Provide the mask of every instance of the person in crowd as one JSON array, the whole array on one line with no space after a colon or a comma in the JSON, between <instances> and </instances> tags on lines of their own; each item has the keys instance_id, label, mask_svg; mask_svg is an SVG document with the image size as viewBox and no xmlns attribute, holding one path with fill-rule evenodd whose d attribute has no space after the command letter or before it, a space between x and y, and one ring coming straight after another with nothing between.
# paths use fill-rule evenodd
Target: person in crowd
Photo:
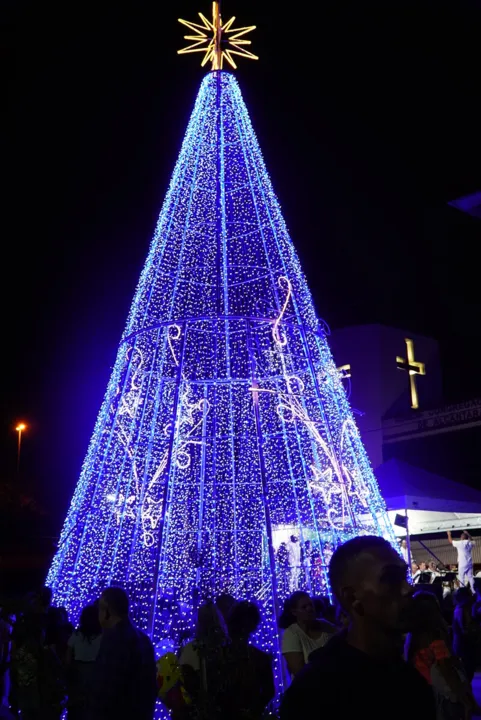
<instances>
[{"instance_id":1,"label":"person in crowd","mask_svg":"<svg viewBox=\"0 0 481 720\"><path fill-rule=\"evenodd\" d=\"M198 608L194 640L186 644L180 652L179 661L183 676L185 688L192 701L192 713L197 712L200 716L215 717L218 713L217 698L222 694L225 680L223 670L228 642L228 634L226 622L215 604L208 602Z\"/></svg>"},{"instance_id":2,"label":"person in crowd","mask_svg":"<svg viewBox=\"0 0 481 720\"><path fill-rule=\"evenodd\" d=\"M407 541L404 537L400 543L400 548L401 554L403 558L407 565L409 565L409 550L408 546Z\"/></svg>"},{"instance_id":3,"label":"person in crowd","mask_svg":"<svg viewBox=\"0 0 481 720\"><path fill-rule=\"evenodd\" d=\"M21 714L22 720L60 720L65 706L66 698L66 690L63 665L53 649L45 644L45 629L44 614L34 611L25 613L15 628L12 652L12 679L15 686L15 702Z\"/></svg>"},{"instance_id":4,"label":"person in crowd","mask_svg":"<svg viewBox=\"0 0 481 720\"><path fill-rule=\"evenodd\" d=\"M441 574L438 569L437 565L435 561L431 561L429 564L428 569L431 574L431 583L433 583L436 577L440 577Z\"/></svg>"},{"instance_id":5,"label":"person in crowd","mask_svg":"<svg viewBox=\"0 0 481 720\"><path fill-rule=\"evenodd\" d=\"M100 647L102 630L99 621L98 605L88 605L82 611L78 629L69 637L66 660L66 664L69 671L69 685L68 716L69 720L87 720L89 713L88 701L91 696L94 683L93 675L96 661Z\"/></svg>"},{"instance_id":6,"label":"person in crowd","mask_svg":"<svg viewBox=\"0 0 481 720\"><path fill-rule=\"evenodd\" d=\"M383 538L368 536L359 536L338 547L331 558L329 569L330 584L336 598L351 619L348 628L330 639L326 645L312 653L309 663L294 679L284 696L281 706L280 720L335 718L339 720L351 720L356 717L365 717L371 720L436 720L436 710L432 690L420 674L402 658L404 634L412 629L412 605L413 588L408 579L407 567L397 551Z\"/></svg>"},{"instance_id":7,"label":"person in crowd","mask_svg":"<svg viewBox=\"0 0 481 720\"><path fill-rule=\"evenodd\" d=\"M74 629L68 618L68 614L64 608L50 607L45 615L46 620L45 644L52 649L59 658L63 660L66 657L68 641Z\"/></svg>"},{"instance_id":8,"label":"person in crowd","mask_svg":"<svg viewBox=\"0 0 481 720\"><path fill-rule=\"evenodd\" d=\"M217 608L221 614L226 623L231 612L237 601L231 594L227 593L221 593L216 599L215 603Z\"/></svg>"},{"instance_id":9,"label":"person in crowd","mask_svg":"<svg viewBox=\"0 0 481 720\"><path fill-rule=\"evenodd\" d=\"M310 571L312 558L313 550L310 540L306 540L301 550L301 561L304 566Z\"/></svg>"},{"instance_id":10,"label":"person in crowd","mask_svg":"<svg viewBox=\"0 0 481 720\"><path fill-rule=\"evenodd\" d=\"M316 596L311 599L314 605L315 615L317 619L326 621L332 625L336 625L336 607L330 602L329 597L325 596Z\"/></svg>"},{"instance_id":11,"label":"person in crowd","mask_svg":"<svg viewBox=\"0 0 481 720\"><path fill-rule=\"evenodd\" d=\"M421 573L419 564L414 561L411 564L411 571L412 583L417 584L419 580L420 573Z\"/></svg>"},{"instance_id":12,"label":"person in crowd","mask_svg":"<svg viewBox=\"0 0 481 720\"><path fill-rule=\"evenodd\" d=\"M52 592L51 588L44 586L30 597L30 606L27 610L28 613L32 613L42 618L45 628L47 625L49 612L51 608L52 596Z\"/></svg>"},{"instance_id":13,"label":"person in crowd","mask_svg":"<svg viewBox=\"0 0 481 720\"><path fill-rule=\"evenodd\" d=\"M199 673L201 669L201 657L203 649L208 647L213 648L222 647L226 644L228 637L227 625L225 620L217 605L211 602L208 602L198 608L194 639L185 645L180 652L179 662L181 666L186 666Z\"/></svg>"},{"instance_id":14,"label":"person in crowd","mask_svg":"<svg viewBox=\"0 0 481 720\"><path fill-rule=\"evenodd\" d=\"M413 576L413 583L416 584L430 582L430 577L428 567L426 562L420 562L418 566L418 570Z\"/></svg>"},{"instance_id":15,"label":"person in crowd","mask_svg":"<svg viewBox=\"0 0 481 720\"><path fill-rule=\"evenodd\" d=\"M15 708L15 713L20 712L22 717L33 718L40 713L39 665L43 642L44 629L42 623L31 612L27 612L19 618L14 629L11 660L12 673L11 677Z\"/></svg>"},{"instance_id":16,"label":"person in crowd","mask_svg":"<svg viewBox=\"0 0 481 720\"><path fill-rule=\"evenodd\" d=\"M466 531L462 532L460 540L453 540L452 536L450 531L447 531L448 540L457 551L458 573L458 580L461 586L469 585L473 594L475 591L474 585L473 564L473 560L472 553L474 545L474 541L470 534Z\"/></svg>"},{"instance_id":17,"label":"person in crowd","mask_svg":"<svg viewBox=\"0 0 481 720\"><path fill-rule=\"evenodd\" d=\"M449 572L454 573L457 577L458 573L458 566L455 564L450 564L448 567ZM456 576L456 578L452 584L453 588L459 588L460 584L458 579Z\"/></svg>"},{"instance_id":18,"label":"person in crowd","mask_svg":"<svg viewBox=\"0 0 481 720\"><path fill-rule=\"evenodd\" d=\"M453 649L455 654L462 662L468 680L471 684L476 668L478 649L478 629L476 623L472 617L473 597L469 587L460 587L455 594L455 604L452 627L453 639Z\"/></svg>"},{"instance_id":19,"label":"person in crowd","mask_svg":"<svg viewBox=\"0 0 481 720\"><path fill-rule=\"evenodd\" d=\"M277 549L276 559L280 566L288 565L288 561L289 559L288 557L287 544L283 541L279 546L278 551Z\"/></svg>"},{"instance_id":20,"label":"person in crowd","mask_svg":"<svg viewBox=\"0 0 481 720\"><path fill-rule=\"evenodd\" d=\"M294 534L290 536L289 542L287 545L289 564L289 591L292 593L298 589L300 574L301 552L301 546L297 535Z\"/></svg>"},{"instance_id":21,"label":"person in crowd","mask_svg":"<svg viewBox=\"0 0 481 720\"><path fill-rule=\"evenodd\" d=\"M419 672L432 687L435 695L439 720L464 720L477 708L468 682L460 664L451 651L449 637L449 628L443 617L436 596L429 592L419 592L414 595L413 626L405 645L406 660Z\"/></svg>"},{"instance_id":22,"label":"person in crowd","mask_svg":"<svg viewBox=\"0 0 481 720\"><path fill-rule=\"evenodd\" d=\"M473 601L472 610L472 615L473 619L477 622L478 626L481 627L481 589L478 587L476 587L476 593Z\"/></svg>"},{"instance_id":23,"label":"person in crowd","mask_svg":"<svg viewBox=\"0 0 481 720\"><path fill-rule=\"evenodd\" d=\"M326 609L326 598L322 596L313 596L312 601L314 606L315 618L324 618Z\"/></svg>"},{"instance_id":24,"label":"person in crowd","mask_svg":"<svg viewBox=\"0 0 481 720\"><path fill-rule=\"evenodd\" d=\"M226 656L226 662L224 670L226 678L221 701L221 716L233 720L261 720L267 706L275 695L275 689L271 656L249 643L251 637L256 631L260 623L261 617L256 605L247 601L241 601L234 606L228 620L228 630L230 642Z\"/></svg>"},{"instance_id":25,"label":"person in crowd","mask_svg":"<svg viewBox=\"0 0 481 720\"><path fill-rule=\"evenodd\" d=\"M276 559L278 570L278 589L281 596L284 597L289 593L289 555L286 542L282 542L277 550Z\"/></svg>"},{"instance_id":26,"label":"person in crowd","mask_svg":"<svg viewBox=\"0 0 481 720\"><path fill-rule=\"evenodd\" d=\"M325 644L331 635L337 631L336 627L324 620L317 618L313 601L307 593L302 591L297 591L286 599L282 613L278 621L279 627L284 630L282 638L282 653L285 659L289 672L293 676L300 672L307 662L311 652Z\"/></svg>"},{"instance_id":27,"label":"person in crowd","mask_svg":"<svg viewBox=\"0 0 481 720\"><path fill-rule=\"evenodd\" d=\"M93 672L93 683L91 699L90 716L92 720L152 720L154 712L157 693L155 656L151 641L146 635L133 626L129 618L129 599L125 591L119 587L109 587L101 595L98 607L98 615L103 634Z\"/></svg>"},{"instance_id":28,"label":"person in crowd","mask_svg":"<svg viewBox=\"0 0 481 720\"><path fill-rule=\"evenodd\" d=\"M448 584L447 588L443 586L443 594L441 606L442 613L445 620L451 628L453 616L454 610L454 593L452 589Z\"/></svg>"}]
</instances>

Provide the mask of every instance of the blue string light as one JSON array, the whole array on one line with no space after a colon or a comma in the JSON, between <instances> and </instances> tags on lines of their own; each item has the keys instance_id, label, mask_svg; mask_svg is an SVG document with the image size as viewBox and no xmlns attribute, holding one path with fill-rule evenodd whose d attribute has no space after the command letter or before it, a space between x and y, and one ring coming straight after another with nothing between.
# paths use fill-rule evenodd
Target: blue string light
<instances>
[{"instance_id":1,"label":"blue string light","mask_svg":"<svg viewBox=\"0 0 481 720\"><path fill-rule=\"evenodd\" d=\"M360 533L382 535L395 543L393 532L331 353L275 195L236 79L228 72L210 72L203 80L134 298L107 391L47 580L56 601L77 618L82 607L111 582L124 586L132 598L134 619L161 646L176 642L182 630L191 623L197 603L222 592L256 601L262 608L263 622L255 642L274 654L278 687L282 686L276 625L279 603L295 587L307 588L314 594L328 594L326 568L335 546ZM289 566L282 558L293 534L298 538L298 567Z\"/></svg>"}]
</instances>

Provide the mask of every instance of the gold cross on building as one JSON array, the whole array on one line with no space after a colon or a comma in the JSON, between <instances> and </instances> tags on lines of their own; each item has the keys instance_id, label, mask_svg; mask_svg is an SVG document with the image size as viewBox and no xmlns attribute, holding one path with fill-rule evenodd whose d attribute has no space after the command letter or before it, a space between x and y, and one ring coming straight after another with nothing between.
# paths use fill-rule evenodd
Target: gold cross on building
<instances>
[{"instance_id":1,"label":"gold cross on building","mask_svg":"<svg viewBox=\"0 0 481 720\"><path fill-rule=\"evenodd\" d=\"M424 363L416 361L414 351L414 343L412 339L407 338L405 339L407 350L407 358L403 358L399 356L396 357L397 367L402 370L408 371L409 375L411 399L411 408L415 409L419 408L419 402L415 375L426 375L425 365Z\"/></svg>"}]
</instances>

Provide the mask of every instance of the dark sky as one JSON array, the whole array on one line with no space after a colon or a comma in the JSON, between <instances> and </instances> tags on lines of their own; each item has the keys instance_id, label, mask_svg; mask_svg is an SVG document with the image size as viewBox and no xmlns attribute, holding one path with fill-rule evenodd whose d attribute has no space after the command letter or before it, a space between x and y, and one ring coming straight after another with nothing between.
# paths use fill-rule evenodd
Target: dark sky
<instances>
[{"instance_id":1,"label":"dark sky","mask_svg":"<svg viewBox=\"0 0 481 720\"><path fill-rule=\"evenodd\" d=\"M225 0L224 15L236 14L241 25L255 23L254 48L261 61L242 64L237 74L280 201L315 297L318 312L333 328L354 323L381 322L436 336L442 343L448 399L481 395L477 348L481 340L479 253L481 223L445 206L447 201L481 188L481 162L479 82L481 75L481 11L479 2L441 1L291 3L286 13L276 1ZM3 206L2 321L4 380L1 396L1 466L4 477L14 470L16 437L11 428L19 417L32 425L25 437L23 467L58 527L72 492L103 395L136 284L202 75L198 56L177 57L183 33L176 17L195 19L196 11L210 12L209 0L146 3L140 1L108 5L34 3L15 17L12 3L6 6L1 36L7 98Z\"/></svg>"}]
</instances>

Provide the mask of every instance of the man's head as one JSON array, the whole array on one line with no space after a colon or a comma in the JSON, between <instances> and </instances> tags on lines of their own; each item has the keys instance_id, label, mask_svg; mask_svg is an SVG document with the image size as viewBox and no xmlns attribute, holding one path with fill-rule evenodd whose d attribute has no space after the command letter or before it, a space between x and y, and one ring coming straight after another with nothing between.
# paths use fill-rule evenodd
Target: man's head
<instances>
[{"instance_id":1,"label":"man's head","mask_svg":"<svg viewBox=\"0 0 481 720\"><path fill-rule=\"evenodd\" d=\"M338 547L331 559L329 567L329 577L332 590L343 609L349 614L352 624L371 628L384 633L401 633L409 630L409 619L413 590L407 579L407 565L389 543L382 538L373 536L362 536L353 539Z\"/></svg>"},{"instance_id":2,"label":"man's head","mask_svg":"<svg viewBox=\"0 0 481 720\"><path fill-rule=\"evenodd\" d=\"M217 606L213 602L209 601L199 607L197 613L197 619L195 632L196 641L212 643L223 643L227 635L227 627L225 619Z\"/></svg>"},{"instance_id":3,"label":"man's head","mask_svg":"<svg viewBox=\"0 0 481 720\"><path fill-rule=\"evenodd\" d=\"M223 593L217 597L215 603L218 609L222 615L225 621L226 621L237 602L233 596L228 593Z\"/></svg>"},{"instance_id":4,"label":"man's head","mask_svg":"<svg viewBox=\"0 0 481 720\"><path fill-rule=\"evenodd\" d=\"M414 561L412 561L411 566L411 571L412 575L416 574L419 570L419 565Z\"/></svg>"},{"instance_id":5,"label":"man's head","mask_svg":"<svg viewBox=\"0 0 481 720\"><path fill-rule=\"evenodd\" d=\"M129 599L126 592L121 587L108 587L101 595L98 608L99 616L99 621L102 629L108 629L113 627L120 621L128 618L129 610Z\"/></svg>"},{"instance_id":6,"label":"man's head","mask_svg":"<svg viewBox=\"0 0 481 720\"><path fill-rule=\"evenodd\" d=\"M456 605L465 606L472 605L473 597L469 586L463 586L456 591L455 600Z\"/></svg>"},{"instance_id":7,"label":"man's head","mask_svg":"<svg viewBox=\"0 0 481 720\"><path fill-rule=\"evenodd\" d=\"M247 601L241 601L234 606L228 620L228 628L230 638L241 639L247 641L252 634L256 631L260 623L261 619L260 613L258 608L254 603Z\"/></svg>"},{"instance_id":8,"label":"man's head","mask_svg":"<svg viewBox=\"0 0 481 720\"><path fill-rule=\"evenodd\" d=\"M468 540L469 538L468 534L467 533L463 531L461 534L461 540Z\"/></svg>"},{"instance_id":9,"label":"man's head","mask_svg":"<svg viewBox=\"0 0 481 720\"><path fill-rule=\"evenodd\" d=\"M405 549L406 547L407 549L407 543L406 539L402 539L401 542L401 547Z\"/></svg>"},{"instance_id":10,"label":"man's head","mask_svg":"<svg viewBox=\"0 0 481 720\"><path fill-rule=\"evenodd\" d=\"M421 562L419 566L419 568L421 572L425 572L427 569L427 567L426 562Z\"/></svg>"}]
</instances>

